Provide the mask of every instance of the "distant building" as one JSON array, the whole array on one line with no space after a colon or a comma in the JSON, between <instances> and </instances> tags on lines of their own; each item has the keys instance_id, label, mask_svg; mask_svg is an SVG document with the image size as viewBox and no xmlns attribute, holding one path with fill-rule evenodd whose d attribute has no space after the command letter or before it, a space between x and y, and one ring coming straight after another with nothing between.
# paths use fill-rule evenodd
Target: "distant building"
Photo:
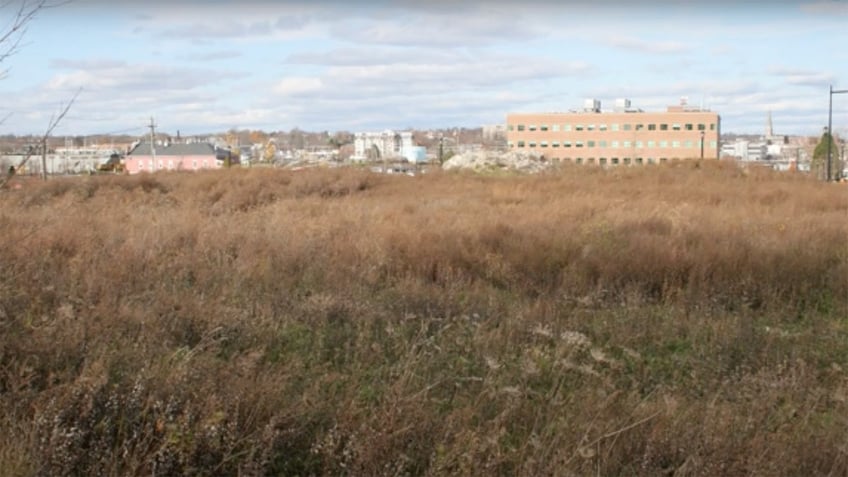
<instances>
[{"instance_id":1,"label":"distant building","mask_svg":"<svg viewBox=\"0 0 848 477\"><path fill-rule=\"evenodd\" d=\"M395 160L404 159L410 162L418 162L426 160L426 149L416 145L413 141L413 135L412 131L396 132L389 129L382 132L362 132L355 134L354 147L354 154L350 159L357 161L389 159Z\"/></svg>"},{"instance_id":2,"label":"distant building","mask_svg":"<svg viewBox=\"0 0 848 477\"><path fill-rule=\"evenodd\" d=\"M764 161L768 156L768 146L766 142L762 141L751 141L740 138L733 142L721 144L721 157L732 158L743 161Z\"/></svg>"},{"instance_id":3,"label":"distant building","mask_svg":"<svg viewBox=\"0 0 848 477\"><path fill-rule=\"evenodd\" d=\"M804 164L810 160L804 146L807 137L775 135L773 126L772 113L769 111L766 122L765 134L761 136L754 135L738 137L721 145L721 157L734 159L744 162L766 162L776 170L786 171L791 170L805 170Z\"/></svg>"},{"instance_id":4,"label":"distant building","mask_svg":"<svg viewBox=\"0 0 848 477\"><path fill-rule=\"evenodd\" d=\"M629 100L617 100L613 112L603 112L599 100L587 100L582 111L542 113L511 113L507 115L507 143L510 150L533 152L546 158L583 164L616 165L659 163L669 159L704 158L719 158L720 116L716 113L697 107L690 106L682 99L680 105L671 106L664 112L648 112L631 108Z\"/></svg>"},{"instance_id":5,"label":"distant building","mask_svg":"<svg viewBox=\"0 0 848 477\"><path fill-rule=\"evenodd\" d=\"M46 173L50 175L91 173L97 171L99 167L109 162L112 158L121 156L121 152L114 147L93 145L84 147L60 147L45 154L43 162L40 148L35 147L28 151L4 156L2 162L16 165L21 163L29 155L28 163L18 172L23 173L41 174L46 167Z\"/></svg>"},{"instance_id":6,"label":"distant building","mask_svg":"<svg viewBox=\"0 0 848 477\"><path fill-rule=\"evenodd\" d=\"M218 169L224 167L229 157L229 151L217 149L210 144L205 143L156 145L152 150L149 142L138 144L127 156L125 161L127 173L136 174L142 172L152 172L164 170L176 171L180 170L187 171L206 169Z\"/></svg>"},{"instance_id":7,"label":"distant building","mask_svg":"<svg viewBox=\"0 0 848 477\"><path fill-rule=\"evenodd\" d=\"M493 125L486 125L482 126L482 139L492 141L497 140L502 140L506 138L506 134L507 126L504 124L497 124Z\"/></svg>"}]
</instances>

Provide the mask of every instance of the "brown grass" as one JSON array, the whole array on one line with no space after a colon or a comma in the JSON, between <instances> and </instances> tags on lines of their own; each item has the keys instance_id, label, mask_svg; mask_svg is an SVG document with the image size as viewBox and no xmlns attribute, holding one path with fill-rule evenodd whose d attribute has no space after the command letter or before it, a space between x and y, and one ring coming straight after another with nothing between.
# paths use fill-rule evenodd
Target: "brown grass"
<instances>
[{"instance_id":1,"label":"brown grass","mask_svg":"<svg viewBox=\"0 0 848 477\"><path fill-rule=\"evenodd\" d=\"M659 167L602 169L575 168L533 177L493 177L453 174L390 178L355 170L259 171L250 170L54 180L0 193L0 441L0 467L6 475L818 475L848 473L848 320L848 189L795 175L743 170L722 164L691 162Z\"/></svg>"}]
</instances>

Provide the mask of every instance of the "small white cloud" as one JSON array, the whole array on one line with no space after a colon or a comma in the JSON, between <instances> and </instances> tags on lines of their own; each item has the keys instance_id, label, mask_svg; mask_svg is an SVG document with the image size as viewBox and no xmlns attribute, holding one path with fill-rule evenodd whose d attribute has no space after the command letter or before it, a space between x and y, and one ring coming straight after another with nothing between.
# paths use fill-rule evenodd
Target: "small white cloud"
<instances>
[{"instance_id":1,"label":"small white cloud","mask_svg":"<svg viewBox=\"0 0 848 477\"><path fill-rule=\"evenodd\" d=\"M226 50L224 51L214 51L203 53L194 53L183 56L186 59L192 61L201 61L199 62L233 59L243 56L242 53L234 50Z\"/></svg>"},{"instance_id":2,"label":"small white cloud","mask_svg":"<svg viewBox=\"0 0 848 477\"><path fill-rule=\"evenodd\" d=\"M780 66L774 66L768 69L768 72L774 75L782 77L787 84L799 86L803 86L824 87L835 82L835 75L821 71L816 71Z\"/></svg>"},{"instance_id":3,"label":"small white cloud","mask_svg":"<svg viewBox=\"0 0 848 477\"><path fill-rule=\"evenodd\" d=\"M322 91L324 84L320 78L312 77L289 77L278 82L274 88L274 92L280 95L289 96L293 96Z\"/></svg>"},{"instance_id":4,"label":"small white cloud","mask_svg":"<svg viewBox=\"0 0 848 477\"><path fill-rule=\"evenodd\" d=\"M691 48L687 45L683 43L674 41L650 41L628 36L614 36L609 38L605 41L609 46L648 53L663 54L675 54L688 52Z\"/></svg>"}]
</instances>

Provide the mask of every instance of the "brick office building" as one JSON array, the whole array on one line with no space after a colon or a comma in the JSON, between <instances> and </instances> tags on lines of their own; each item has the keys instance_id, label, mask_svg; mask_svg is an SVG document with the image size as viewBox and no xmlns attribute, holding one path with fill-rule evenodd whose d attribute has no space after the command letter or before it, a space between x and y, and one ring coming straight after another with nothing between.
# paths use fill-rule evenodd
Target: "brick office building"
<instances>
[{"instance_id":1,"label":"brick office building","mask_svg":"<svg viewBox=\"0 0 848 477\"><path fill-rule=\"evenodd\" d=\"M630 108L629 100L617 100L615 110L602 113L600 101L588 99L582 111L546 113L511 113L507 115L507 139L510 150L533 152L551 160L569 161L577 164L620 165L660 163L672 159L709 158L717 159L719 155L720 117L717 113L687 105L684 99L680 105L671 106L664 112L648 112Z\"/></svg>"}]
</instances>

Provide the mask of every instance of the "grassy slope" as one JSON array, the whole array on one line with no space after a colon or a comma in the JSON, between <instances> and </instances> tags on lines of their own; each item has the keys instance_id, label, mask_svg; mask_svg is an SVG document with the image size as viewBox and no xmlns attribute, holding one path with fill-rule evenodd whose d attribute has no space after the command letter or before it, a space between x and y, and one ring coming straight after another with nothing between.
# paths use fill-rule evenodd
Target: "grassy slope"
<instances>
[{"instance_id":1,"label":"grassy slope","mask_svg":"<svg viewBox=\"0 0 848 477\"><path fill-rule=\"evenodd\" d=\"M580 168L538 177L489 177L441 174L417 178L376 176L356 171L241 171L57 180L0 193L0 429L0 467L10 475L417 475L660 475L804 475L848 472L848 347L848 189L795 176L743 171L731 166L690 163L684 165L610 170Z\"/></svg>"}]
</instances>

